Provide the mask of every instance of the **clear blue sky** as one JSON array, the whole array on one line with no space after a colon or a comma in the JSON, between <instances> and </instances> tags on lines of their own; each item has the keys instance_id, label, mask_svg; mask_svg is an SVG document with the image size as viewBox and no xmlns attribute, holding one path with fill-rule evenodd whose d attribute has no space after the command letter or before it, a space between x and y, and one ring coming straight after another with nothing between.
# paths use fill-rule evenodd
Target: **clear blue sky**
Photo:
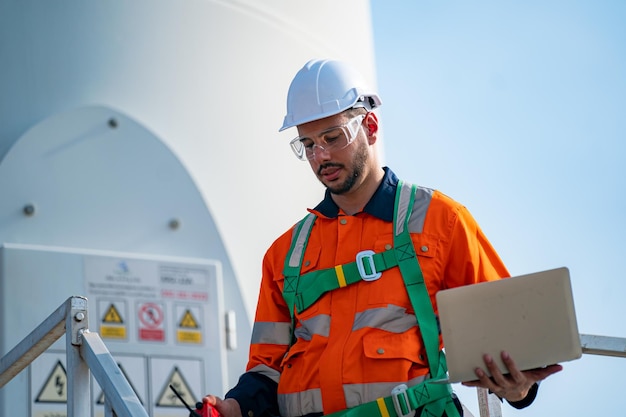
<instances>
[{"instance_id":1,"label":"clear blue sky","mask_svg":"<svg viewBox=\"0 0 626 417\"><path fill-rule=\"evenodd\" d=\"M626 275L624 271L626 245L626 1L395 1L371 0L378 85L383 101L380 114L384 132L385 162L404 179L438 189L468 206L514 275L563 266L570 268L580 333L626 337ZM600 415L624 415L623 393L626 359L585 355L578 361L565 363L563 372L545 381L534 406L519 412L505 405L503 416ZM475 391L456 386L476 416Z\"/></svg>"}]
</instances>

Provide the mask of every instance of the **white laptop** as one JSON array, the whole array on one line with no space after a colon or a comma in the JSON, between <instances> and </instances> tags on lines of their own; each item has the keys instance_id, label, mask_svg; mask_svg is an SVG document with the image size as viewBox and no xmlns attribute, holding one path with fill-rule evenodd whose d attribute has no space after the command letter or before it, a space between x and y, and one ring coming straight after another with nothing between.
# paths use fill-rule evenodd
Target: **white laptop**
<instances>
[{"instance_id":1,"label":"white laptop","mask_svg":"<svg viewBox=\"0 0 626 417\"><path fill-rule=\"evenodd\" d=\"M488 372L483 361L483 354L487 353L492 356L503 373L507 372L500 355L503 350L507 351L515 361L519 369L526 370L581 358L582 353L568 269L564 267L515 277L439 291L436 295L442 335L446 353L450 382L468 381L477 379L473 369L480 367Z\"/></svg>"}]
</instances>

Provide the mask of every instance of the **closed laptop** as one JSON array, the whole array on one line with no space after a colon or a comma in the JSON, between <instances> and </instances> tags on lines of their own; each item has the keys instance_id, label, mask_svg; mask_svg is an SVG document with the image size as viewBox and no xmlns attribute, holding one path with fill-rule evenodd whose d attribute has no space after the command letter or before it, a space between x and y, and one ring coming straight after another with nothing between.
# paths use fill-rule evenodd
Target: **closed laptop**
<instances>
[{"instance_id":1,"label":"closed laptop","mask_svg":"<svg viewBox=\"0 0 626 417\"><path fill-rule=\"evenodd\" d=\"M483 359L483 354L491 354L503 373L507 372L500 356L502 351L507 351L515 361L519 369L526 370L580 358L582 354L568 269L564 267L545 271L440 291L436 294L441 329L447 360L450 382L468 381L477 379L473 369L479 367L487 371Z\"/></svg>"}]
</instances>

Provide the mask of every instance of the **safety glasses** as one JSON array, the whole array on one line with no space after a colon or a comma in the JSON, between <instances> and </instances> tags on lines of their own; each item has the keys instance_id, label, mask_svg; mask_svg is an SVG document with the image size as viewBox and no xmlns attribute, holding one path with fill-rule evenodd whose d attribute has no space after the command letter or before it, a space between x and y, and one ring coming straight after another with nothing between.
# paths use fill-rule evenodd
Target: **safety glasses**
<instances>
[{"instance_id":1,"label":"safety glasses","mask_svg":"<svg viewBox=\"0 0 626 417\"><path fill-rule=\"evenodd\" d=\"M305 161L315 158L316 152L337 152L349 146L355 139L365 115L361 114L351 119L345 124L324 130L309 136L299 136L292 140L290 144L292 150L298 159ZM317 143L313 140L317 138Z\"/></svg>"}]
</instances>

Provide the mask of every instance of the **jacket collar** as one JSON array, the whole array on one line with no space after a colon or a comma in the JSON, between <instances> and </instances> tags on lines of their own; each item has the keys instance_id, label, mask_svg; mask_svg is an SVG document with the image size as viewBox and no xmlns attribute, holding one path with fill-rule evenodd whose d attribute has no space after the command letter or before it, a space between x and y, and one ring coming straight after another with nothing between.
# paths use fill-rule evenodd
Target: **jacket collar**
<instances>
[{"instance_id":1,"label":"jacket collar","mask_svg":"<svg viewBox=\"0 0 626 417\"><path fill-rule=\"evenodd\" d=\"M396 190L398 185L398 178L389 167L384 167L385 174L381 183L372 197L365 206L362 211L363 212L388 222L393 221L393 216ZM327 188L324 198L314 209L310 210L328 218L337 218L339 214L339 208L336 203L332 200L329 190Z\"/></svg>"}]
</instances>

